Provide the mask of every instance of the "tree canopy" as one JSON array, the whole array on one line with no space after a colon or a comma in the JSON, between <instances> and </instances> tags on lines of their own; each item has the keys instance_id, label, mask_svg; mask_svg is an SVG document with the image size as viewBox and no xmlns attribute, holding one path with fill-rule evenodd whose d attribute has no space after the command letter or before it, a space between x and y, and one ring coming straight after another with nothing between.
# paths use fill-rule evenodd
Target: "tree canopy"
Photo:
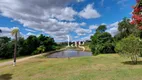
<instances>
[{"instance_id":1,"label":"tree canopy","mask_svg":"<svg viewBox=\"0 0 142 80\"><path fill-rule=\"evenodd\" d=\"M96 30L96 32L100 32L101 33L105 32L107 28L106 29L106 25L100 25Z\"/></svg>"},{"instance_id":2,"label":"tree canopy","mask_svg":"<svg viewBox=\"0 0 142 80\"><path fill-rule=\"evenodd\" d=\"M133 14L131 24L134 24L138 29L142 30L142 13L141 15L142 9L142 0L136 0L136 2L137 2L135 6L132 6L133 10L134 9L132 13Z\"/></svg>"},{"instance_id":3,"label":"tree canopy","mask_svg":"<svg viewBox=\"0 0 142 80\"><path fill-rule=\"evenodd\" d=\"M15 55L20 56L24 56L28 55L39 54L40 52L44 52L53 50L57 49L58 46L55 42L53 38L46 36L45 36L41 34L39 37L37 37L33 35L29 36L27 39L23 39L25 38L20 37L17 42L17 54ZM15 42L14 40L7 37L0 37L0 58L11 58L13 57L14 47L14 42Z\"/></svg>"},{"instance_id":4,"label":"tree canopy","mask_svg":"<svg viewBox=\"0 0 142 80\"><path fill-rule=\"evenodd\" d=\"M114 46L113 39L110 33L104 31L107 29L105 25L101 25L96 29L96 33L92 36L91 37L91 43L90 48L91 46L91 51L92 51L94 55L96 55L100 53L114 53Z\"/></svg>"}]
</instances>

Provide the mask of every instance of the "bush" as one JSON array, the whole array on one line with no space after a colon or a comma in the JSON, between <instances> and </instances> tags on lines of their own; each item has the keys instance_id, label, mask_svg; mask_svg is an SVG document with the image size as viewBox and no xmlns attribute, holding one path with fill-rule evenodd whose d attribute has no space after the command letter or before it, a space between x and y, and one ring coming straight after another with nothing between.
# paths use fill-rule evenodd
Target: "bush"
<instances>
[{"instance_id":1,"label":"bush","mask_svg":"<svg viewBox=\"0 0 142 80\"><path fill-rule=\"evenodd\" d=\"M114 53L115 52L114 47L115 47L113 39L111 35L111 34L106 32L102 33L100 33L98 32L94 34L91 38L91 42L90 46L91 50L94 55L97 55L101 53Z\"/></svg>"},{"instance_id":2,"label":"bush","mask_svg":"<svg viewBox=\"0 0 142 80\"><path fill-rule=\"evenodd\" d=\"M5 40L6 39L5 37L4 38L2 37L0 38L0 58L3 58L4 59L4 58L12 58L13 55L13 48L14 48L14 44L12 44L12 42L9 42L9 40ZM8 39L8 38L7 38Z\"/></svg>"},{"instance_id":3,"label":"bush","mask_svg":"<svg viewBox=\"0 0 142 80\"><path fill-rule=\"evenodd\" d=\"M36 50L31 54L34 55L39 54L39 52L40 51Z\"/></svg>"},{"instance_id":4,"label":"bush","mask_svg":"<svg viewBox=\"0 0 142 80\"><path fill-rule=\"evenodd\" d=\"M41 46L37 48L38 52L41 53L45 52L45 49L47 49L43 46Z\"/></svg>"},{"instance_id":5,"label":"bush","mask_svg":"<svg viewBox=\"0 0 142 80\"><path fill-rule=\"evenodd\" d=\"M122 55L126 56L130 58L131 58L132 61L135 65L137 63L137 59L141 52L141 48L139 38L138 38L133 35L132 35L128 36L128 37L121 40L121 41L116 44L116 46L115 50Z\"/></svg>"},{"instance_id":6,"label":"bush","mask_svg":"<svg viewBox=\"0 0 142 80\"><path fill-rule=\"evenodd\" d=\"M115 53L115 49L114 51L115 47L114 43L106 43L104 44L103 45L103 49L102 47L101 53Z\"/></svg>"}]
</instances>

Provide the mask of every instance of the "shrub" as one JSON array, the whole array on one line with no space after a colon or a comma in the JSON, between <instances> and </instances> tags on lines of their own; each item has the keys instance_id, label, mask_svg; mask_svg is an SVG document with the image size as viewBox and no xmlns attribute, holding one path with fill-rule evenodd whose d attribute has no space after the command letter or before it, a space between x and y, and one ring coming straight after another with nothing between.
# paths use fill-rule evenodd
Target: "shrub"
<instances>
[{"instance_id":1,"label":"shrub","mask_svg":"<svg viewBox=\"0 0 142 80\"><path fill-rule=\"evenodd\" d=\"M39 52L40 51L36 50L31 54L34 55L39 54Z\"/></svg>"},{"instance_id":2,"label":"shrub","mask_svg":"<svg viewBox=\"0 0 142 80\"><path fill-rule=\"evenodd\" d=\"M106 32L102 33L97 32L97 33L94 34L91 38L91 42L90 46L91 50L94 55L97 55L101 53L114 53L115 52L114 47L114 42L112 37L111 34Z\"/></svg>"},{"instance_id":3,"label":"shrub","mask_svg":"<svg viewBox=\"0 0 142 80\"><path fill-rule=\"evenodd\" d=\"M141 49L140 42L139 38L136 37L132 35L131 35L128 37L123 39L119 42L116 44L116 46L115 50L120 53L120 54L128 57L131 58L132 61L135 65L137 63L137 59L141 52Z\"/></svg>"},{"instance_id":4,"label":"shrub","mask_svg":"<svg viewBox=\"0 0 142 80\"><path fill-rule=\"evenodd\" d=\"M46 48L43 46L41 46L37 48L37 51L40 53L46 52L45 51Z\"/></svg>"}]
</instances>

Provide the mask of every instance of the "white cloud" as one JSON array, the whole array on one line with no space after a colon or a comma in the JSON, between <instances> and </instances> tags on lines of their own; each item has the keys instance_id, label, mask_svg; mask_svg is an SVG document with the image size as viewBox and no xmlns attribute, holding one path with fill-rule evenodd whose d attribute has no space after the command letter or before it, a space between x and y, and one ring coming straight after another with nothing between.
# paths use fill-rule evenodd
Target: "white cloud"
<instances>
[{"instance_id":1,"label":"white cloud","mask_svg":"<svg viewBox=\"0 0 142 80\"><path fill-rule=\"evenodd\" d=\"M93 34L90 34L86 36L80 39L83 41L90 40L90 39Z\"/></svg>"},{"instance_id":2,"label":"white cloud","mask_svg":"<svg viewBox=\"0 0 142 80\"><path fill-rule=\"evenodd\" d=\"M39 20L43 21L47 20L49 18L56 18L60 20L74 20L73 17L78 13L75 11L70 7L64 7L67 3L68 2L72 1L70 0L64 0L60 1L52 0L25 0L26 1L18 0L12 0L14 1L8 0L1 0L0 3L0 11L1 11L3 16L9 17L12 18L14 17L14 19L16 18L21 19L34 20L36 19L38 22ZM10 5L12 6L9 6Z\"/></svg>"},{"instance_id":3,"label":"white cloud","mask_svg":"<svg viewBox=\"0 0 142 80\"><path fill-rule=\"evenodd\" d=\"M67 7L60 10L60 11L56 9L54 9L52 10L52 14L51 14L53 18L55 17L60 20L66 20L73 21L74 20L74 16L77 15L77 12L75 11L70 7Z\"/></svg>"},{"instance_id":4,"label":"white cloud","mask_svg":"<svg viewBox=\"0 0 142 80\"><path fill-rule=\"evenodd\" d=\"M10 28L6 27L0 27L0 28L2 31L2 33L0 33L0 37L6 36L9 37L13 38L12 34L11 36L11 31L14 29L20 29L18 27L14 27ZM25 35L24 34L20 32L19 38L20 36L25 37Z\"/></svg>"},{"instance_id":5,"label":"white cloud","mask_svg":"<svg viewBox=\"0 0 142 80\"><path fill-rule=\"evenodd\" d=\"M115 36L118 32L118 28L116 27L114 27L107 30L107 32L108 32L113 36Z\"/></svg>"},{"instance_id":6,"label":"white cloud","mask_svg":"<svg viewBox=\"0 0 142 80\"><path fill-rule=\"evenodd\" d=\"M91 30L96 30L98 27L98 25L90 25L89 28Z\"/></svg>"},{"instance_id":7,"label":"white cloud","mask_svg":"<svg viewBox=\"0 0 142 80\"><path fill-rule=\"evenodd\" d=\"M7 33L12 33L10 32L14 29L20 29L18 27L14 27L10 28L6 27L0 27L0 30L1 28L2 32Z\"/></svg>"},{"instance_id":8,"label":"white cloud","mask_svg":"<svg viewBox=\"0 0 142 80\"><path fill-rule=\"evenodd\" d=\"M86 6L87 7L83 9L79 14L80 16L87 19L94 18L99 18L101 16L97 11L96 9L93 9L93 4L89 4Z\"/></svg>"},{"instance_id":9,"label":"white cloud","mask_svg":"<svg viewBox=\"0 0 142 80\"><path fill-rule=\"evenodd\" d=\"M79 25L82 26L86 26L86 24L87 23L83 22Z\"/></svg>"},{"instance_id":10,"label":"white cloud","mask_svg":"<svg viewBox=\"0 0 142 80\"><path fill-rule=\"evenodd\" d=\"M30 32L25 35L21 33L24 37L26 37L36 31L42 31L55 38L55 40L63 40L67 39L66 35L67 35L71 32L75 32L79 35L85 35L91 33L91 30L87 29L80 28L80 26L86 26L86 23L82 22L82 23L75 22L75 18L73 18L77 15L79 15L84 18L88 19L93 18L97 18L101 16L97 11L97 10L93 8L93 4L90 4L88 5L80 12L79 13L76 11L71 7L67 7L66 5L67 5L72 1L76 1L81 2L85 0L0 0L0 15L14 19L11 21L17 21L25 27L31 28L29 29L25 29L25 30ZM10 33L11 29L12 28L7 28L9 27L5 28L5 33L0 34L3 35L11 36L11 34L7 32L9 31ZM62 21L63 20L65 21ZM31 29L33 30L30 30Z\"/></svg>"},{"instance_id":11,"label":"white cloud","mask_svg":"<svg viewBox=\"0 0 142 80\"><path fill-rule=\"evenodd\" d=\"M36 34L29 32L25 35L29 36L32 35L36 35Z\"/></svg>"},{"instance_id":12,"label":"white cloud","mask_svg":"<svg viewBox=\"0 0 142 80\"><path fill-rule=\"evenodd\" d=\"M74 38L79 38L79 36L75 36Z\"/></svg>"},{"instance_id":13,"label":"white cloud","mask_svg":"<svg viewBox=\"0 0 142 80\"><path fill-rule=\"evenodd\" d=\"M128 14L131 15L133 14L133 11L132 11Z\"/></svg>"},{"instance_id":14,"label":"white cloud","mask_svg":"<svg viewBox=\"0 0 142 80\"><path fill-rule=\"evenodd\" d=\"M24 30L31 32L37 32L35 30L27 29Z\"/></svg>"},{"instance_id":15,"label":"white cloud","mask_svg":"<svg viewBox=\"0 0 142 80\"><path fill-rule=\"evenodd\" d=\"M118 22L115 22L109 25L108 28L117 27L118 27L118 23L120 22L116 21Z\"/></svg>"},{"instance_id":16,"label":"white cloud","mask_svg":"<svg viewBox=\"0 0 142 80\"><path fill-rule=\"evenodd\" d=\"M7 27L0 27L0 28L2 31L2 33L7 33L5 32L9 33L13 30L12 29Z\"/></svg>"},{"instance_id":17,"label":"white cloud","mask_svg":"<svg viewBox=\"0 0 142 80\"><path fill-rule=\"evenodd\" d=\"M47 33L53 37L58 37L62 38L65 34L66 35L70 33L68 32L75 31L75 29L80 27L86 25L86 23L81 23L73 22L74 18L74 16L78 14L72 7L66 7L67 3L68 5L70 1L76 1L74 0L23 0L25 1L21 0L0 0L0 11L2 16L8 17L13 19L13 21L17 21L22 24L23 24L24 27L27 27L36 30L41 31L45 31L43 32ZM33 32L35 32L31 30L29 30L27 31ZM64 22L60 21L62 20L66 20Z\"/></svg>"},{"instance_id":18,"label":"white cloud","mask_svg":"<svg viewBox=\"0 0 142 80\"><path fill-rule=\"evenodd\" d=\"M80 36L85 35L92 32L90 29L88 29L78 28L78 30L77 28L75 32L78 33L76 34Z\"/></svg>"},{"instance_id":19,"label":"white cloud","mask_svg":"<svg viewBox=\"0 0 142 80\"><path fill-rule=\"evenodd\" d=\"M119 21L115 22L107 26L107 28L108 28L106 32L108 32L113 36L115 36L118 32L118 23L120 22L117 22Z\"/></svg>"},{"instance_id":20,"label":"white cloud","mask_svg":"<svg viewBox=\"0 0 142 80\"><path fill-rule=\"evenodd\" d=\"M108 25L106 23L102 23L101 25Z\"/></svg>"}]
</instances>

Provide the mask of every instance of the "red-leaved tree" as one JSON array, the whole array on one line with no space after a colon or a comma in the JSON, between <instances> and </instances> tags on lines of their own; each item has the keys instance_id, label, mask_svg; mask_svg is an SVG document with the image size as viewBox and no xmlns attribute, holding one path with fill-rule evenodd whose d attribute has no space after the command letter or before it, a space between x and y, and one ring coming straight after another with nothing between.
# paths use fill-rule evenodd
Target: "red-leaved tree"
<instances>
[{"instance_id":1,"label":"red-leaved tree","mask_svg":"<svg viewBox=\"0 0 142 80\"><path fill-rule=\"evenodd\" d=\"M132 7L134 9L132 13L133 14L131 24L137 25L136 26L137 28L141 30L142 30L142 0L136 0L137 4L136 5Z\"/></svg>"}]
</instances>

